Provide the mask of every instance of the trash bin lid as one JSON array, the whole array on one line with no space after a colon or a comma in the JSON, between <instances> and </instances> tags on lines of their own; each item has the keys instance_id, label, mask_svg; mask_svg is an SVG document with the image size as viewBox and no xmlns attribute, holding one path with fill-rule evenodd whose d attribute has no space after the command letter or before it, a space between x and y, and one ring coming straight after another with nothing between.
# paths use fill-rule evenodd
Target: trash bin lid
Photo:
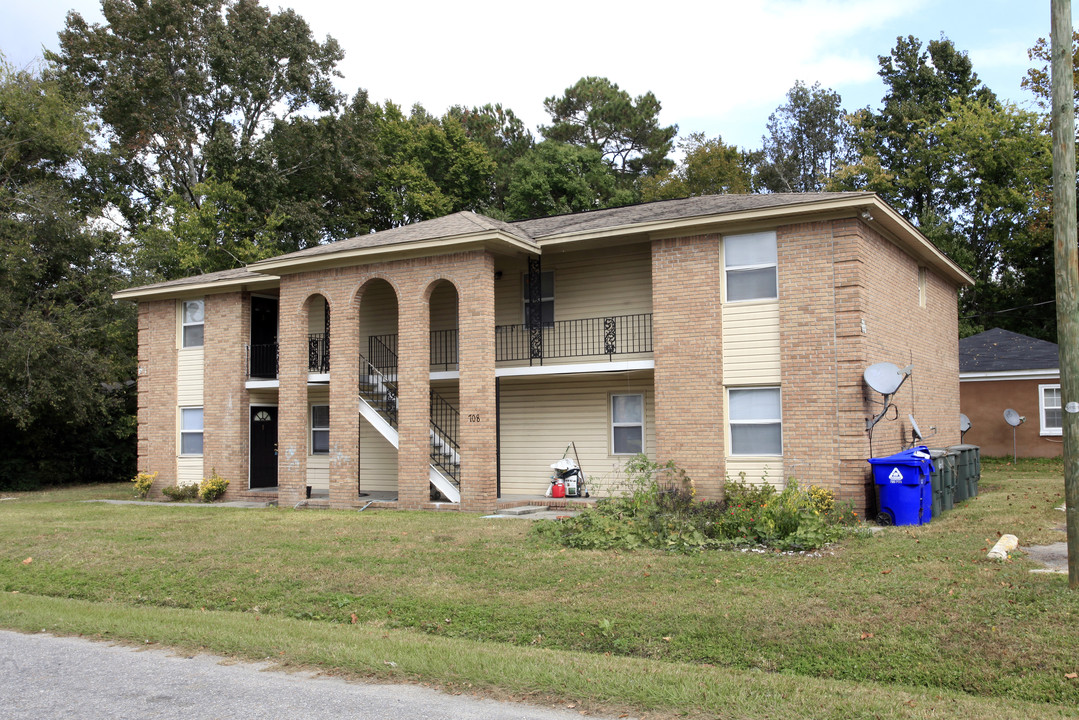
<instances>
[{"instance_id":1,"label":"trash bin lid","mask_svg":"<svg viewBox=\"0 0 1079 720\"><path fill-rule=\"evenodd\" d=\"M931 463L931 457L927 447L923 446L919 446L890 456L867 459L870 464L898 464L912 466L919 466Z\"/></svg>"}]
</instances>

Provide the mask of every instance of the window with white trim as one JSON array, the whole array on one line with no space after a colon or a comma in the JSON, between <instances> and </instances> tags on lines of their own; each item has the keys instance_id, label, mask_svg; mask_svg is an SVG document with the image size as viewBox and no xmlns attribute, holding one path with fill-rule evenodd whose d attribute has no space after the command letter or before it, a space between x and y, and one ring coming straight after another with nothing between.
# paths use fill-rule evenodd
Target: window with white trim
<instances>
[{"instance_id":1,"label":"window with white trim","mask_svg":"<svg viewBox=\"0 0 1079 720\"><path fill-rule=\"evenodd\" d=\"M612 453L616 455L635 455L644 452L644 396L640 394L611 395L611 441Z\"/></svg>"},{"instance_id":2,"label":"window with white trim","mask_svg":"<svg viewBox=\"0 0 1079 720\"><path fill-rule=\"evenodd\" d=\"M180 409L180 455L196 456L203 454L203 440L204 420L202 407L188 407Z\"/></svg>"},{"instance_id":3,"label":"window with white trim","mask_svg":"<svg viewBox=\"0 0 1079 720\"><path fill-rule=\"evenodd\" d=\"M767 299L778 298L777 264L777 248L776 233L772 231L725 236L723 240L725 275L725 297L728 302Z\"/></svg>"},{"instance_id":4,"label":"window with white trim","mask_svg":"<svg viewBox=\"0 0 1079 720\"><path fill-rule=\"evenodd\" d=\"M1062 413L1061 392L1059 384L1044 384L1039 386L1040 421L1041 427L1040 434L1044 436L1062 436Z\"/></svg>"},{"instance_id":5,"label":"window with white trim","mask_svg":"<svg viewBox=\"0 0 1079 720\"><path fill-rule=\"evenodd\" d=\"M780 388L776 387L756 387L754 388L729 388L728 393L728 420L730 435L731 454L746 456L782 456L782 421Z\"/></svg>"},{"instance_id":6,"label":"window with white trim","mask_svg":"<svg viewBox=\"0 0 1079 720\"><path fill-rule=\"evenodd\" d=\"M540 276L540 302L541 324L546 325L553 325L554 321L554 271L541 271ZM524 324L528 324L528 318L530 302L529 276L525 273L522 277L523 299L523 310Z\"/></svg>"},{"instance_id":7,"label":"window with white trim","mask_svg":"<svg viewBox=\"0 0 1079 720\"><path fill-rule=\"evenodd\" d=\"M328 454L329 450L329 405L313 405L311 408L311 450L312 454Z\"/></svg>"},{"instance_id":8,"label":"window with white trim","mask_svg":"<svg viewBox=\"0 0 1079 720\"><path fill-rule=\"evenodd\" d=\"M182 301L182 315L181 319L182 329L182 348L203 347L204 331L204 300Z\"/></svg>"}]
</instances>

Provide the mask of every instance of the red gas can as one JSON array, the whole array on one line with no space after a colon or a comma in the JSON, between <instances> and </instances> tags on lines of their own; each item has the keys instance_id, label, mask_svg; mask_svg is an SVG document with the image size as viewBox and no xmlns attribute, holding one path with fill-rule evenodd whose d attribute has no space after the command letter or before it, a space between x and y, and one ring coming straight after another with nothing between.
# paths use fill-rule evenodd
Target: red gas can
<instances>
[{"instance_id":1,"label":"red gas can","mask_svg":"<svg viewBox=\"0 0 1079 720\"><path fill-rule=\"evenodd\" d=\"M565 485L563 479L558 479L554 481L552 489L552 498L565 498Z\"/></svg>"}]
</instances>

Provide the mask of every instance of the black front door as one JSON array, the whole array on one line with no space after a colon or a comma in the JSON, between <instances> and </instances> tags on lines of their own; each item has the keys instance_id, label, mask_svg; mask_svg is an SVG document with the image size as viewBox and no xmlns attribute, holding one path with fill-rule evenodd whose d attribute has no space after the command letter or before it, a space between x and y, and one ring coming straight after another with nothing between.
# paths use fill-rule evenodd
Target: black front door
<instances>
[{"instance_id":1,"label":"black front door","mask_svg":"<svg viewBox=\"0 0 1079 720\"><path fill-rule=\"evenodd\" d=\"M277 378L277 351L278 303L277 299L254 296L251 300L251 376L257 378Z\"/></svg>"},{"instance_id":2,"label":"black front door","mask_svg":"<svg viewBox=\"0 0 1079 720\"><path fill-rule=\"evenodd\" d=\"M251 407L250 458L250 488L276 487L278 483L277 446L277 407Z\"/></svg>"}]
</instances>

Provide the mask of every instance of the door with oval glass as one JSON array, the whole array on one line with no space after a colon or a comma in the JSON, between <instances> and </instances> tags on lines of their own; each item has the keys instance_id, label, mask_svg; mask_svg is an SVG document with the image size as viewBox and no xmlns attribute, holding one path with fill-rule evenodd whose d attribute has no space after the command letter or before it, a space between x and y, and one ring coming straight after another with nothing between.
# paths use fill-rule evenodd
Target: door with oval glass
<instances>
[{"instance_id":1,"label":"door with oval glass","mask_svg":"<svg viewBox=\"0 0 1079 720\"><path fill-rule=\"evenodd\" d=\"M269 488L278 486L277 440L278 408L274 406L252 406L251 411L250 454L250 488Z\"/></svg>"}]
</instances>

